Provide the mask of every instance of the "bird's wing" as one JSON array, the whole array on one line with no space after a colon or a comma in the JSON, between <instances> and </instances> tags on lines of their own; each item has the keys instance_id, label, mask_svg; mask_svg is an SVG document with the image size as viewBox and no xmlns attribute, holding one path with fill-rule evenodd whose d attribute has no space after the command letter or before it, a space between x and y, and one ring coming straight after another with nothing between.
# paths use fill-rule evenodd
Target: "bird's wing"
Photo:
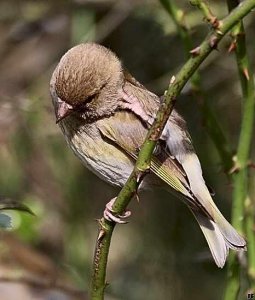
<instances>
[{"instance_id":1,"label":"bird's wing","mask_svg":"<svg viewBox=\"0 0 255 300\"><path fill-rule=\"evenodd\" d=\"M164 129L158 144L159 148L159 154L153 156L152 160L151 169L154 173L173 188L184 195L187 203L197 220L205 236L216 263L220 268L224 265L229 248L237 250L241 250L245 249L246 242L224 217L218 209L213 201L203 178L201 166L198 158L193 148L190 136L187 130L185 121L174 109ZM125 130L126 123L120 122L117 126L114 122L109 126L114 128L114 133L110 134L111 139L127 152L128 146L128 141L125 141L131 130L136 138L137 131L139 132L142 123L147 130L152 123L159 107L160 101L158 97L150 92L131 77L127 79L123 87L123 100L119 107L124 112L129 111L129 116L136 116L137 122L129 122L133 125L122 135L122 130ZM145 136L144 132L140 137L139 145L141 145ZM120 143L119 133L122 136ZM128 153L133 153L130 149Z\"/></svg>"},{"instance_id":2,"label":"bird's wing","mask_svg":"<svg viewBox=\"0 0 255 300\"><path fill-rule=\"evenodd\" d=\"M120 147L126 154L135 159L137 159L138 154L147 132L147 130L139 118L138 118L132 113L128 111L120 111L115 113L112 117L97 121L97 124L100 131L104 138ZM164 145L159 143L155 152L152 157L150 169L154 173L162 180L175 190L192 200L192 197L189 191L189 185L187 179L184 174L184 172L177 162L171 159L168 154L164 150Z\"/></svg>"},{"instance_id":3,"label":"bird's wing","mask_svg":"<svg viewBox=\"0 0 255 300\"><path fill-rule=\"evenodd\" d=\"M173 110L160 138L166 145L164 151L168 153L168 158L164 161L171 162L178 162L178 174L182 174L182 177L187 181L181 180L180 181L189 195L187 203L191 208L199 223L207 239L208 240L212 240L210 236L207 232L208 227L204 225L200 216L205 215L211 220L217 223L228 245L228 247L236 249L245 247L245 241L228 222L223 216L214 203L204 180L200 163L192 145L191 139L186 127L186 123L182 117L174 110ZM148 128L154 119L160 104L160 99L155 95L139 84L133 78L127 80L123 88L125 92L131 100L132 104L135 109L131 109L133 113L145 123L149 121ZM164 177L168 177L170 172L167 167ZM216 249L215 251L210 247L216 256ZM157 175L157 171L152 171ZM218 251L222 253L222 249Z\"/></svg>"},{"instance_id":4,"label":"bird's wing","mask_svg":"<svg viewBox=\"0 0 255 300\"><path fill-rule=\"evenodd\" d=\"M180 154L177 150L178 140L178 134L169 132L167 131L174 129L170 126L174 123L169 120L165 131L161 141L158 142L158 148L152 157L151 166L151 171L169 185L171 188L184 196L183 198L188 205L196 218L205 236L216 263L220 268L224 265L229 248L237 250L241 250L245 249L245 241L226 220L217 208L212 199L203 179L200 164L196 155L193 150L188 134L183 133ZM113 116L97 121L97 125L102 135L108 142L113 143L132 158L136 159L140 148L145 138L147 131L146 126L141 118L134 113L123 109L123 111L116 112Z\"/></svg>"},{"instance_id":5,"label":"bird's wing","mask_svg":"<svg viewBox=\"0 0 255 300\"><path fill-rule=\"evenodd\" d=\"M166 152L169 158L165 161L170 161L177 166L179 173L181 172L187 184L187 188L192 199L195 199L197 208L202 210L213 219L215 214L214 212L216 207L213 201L203 178L200 163L192 145L191 139L186 127L186 123L182 117L178 114L176 110L173 110L160 138L161 143L165 144L163 151L165 156ZM138 82L130 75L128 74L123 90L125 94L125 101L130 103L127 105L123 102L123 109L129 109L144 123L149 127L153 121L160 104L160 99L154 94L150 92Z\"/></svg>"}]
</instances>

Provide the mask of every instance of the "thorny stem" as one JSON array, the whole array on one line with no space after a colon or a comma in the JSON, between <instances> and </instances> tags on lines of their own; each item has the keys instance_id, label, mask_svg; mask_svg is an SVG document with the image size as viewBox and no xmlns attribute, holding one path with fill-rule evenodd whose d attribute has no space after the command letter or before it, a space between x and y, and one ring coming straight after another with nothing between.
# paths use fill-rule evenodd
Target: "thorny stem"
<instances>
[{"instance_id":1,"label":"thorny stem","mask_svg":"<svg viewBox=\"0 0 255 300\"><path fill-rule=\"evenodd\" d=\"M250 281L250 286L253 294L254 292L255 294L255 254L254 256L255 250L255 234L254 213L254 197L253 199L253 203L251 197L247 197L245 203L245 228L246 236L248 243L248 274Z\"/></svg>"},{"instance_id":2,"label":"thorny stem","mask_svg":"<svg viewBox=\"0 0 255 300\"><path fill-rule=\"evenodd\" d=\"M119 214L123 213L123 212L131 200L132 196L135 194L140 182L139 178L146 174L150 166L151 156L158 140L169 117L173 108L176 98L179 94L189 79L208 55L216 48L218 43L223 37L235 24L249 13L255 6L255 0L246 0L237 8L230 13L227 17L222 20L217 29L212 30L205 40L201 44L197 53L190 58L176 76L169 86L165 94L165 98L158 111L154 122L149 130L144 143L140 151L133 171L118 196L113 207L113 211ZM100 228L95 250L92 281L91 296L91 300L103 300L104 296L106 271L107 262L110 244L112 234L115 224L107 221L103 217L98 224L100 224L99 228Z\"/></svg>"},{"instance_id":3,"label":"thorny stem","mask_svg":"<svg viewBox=\"0 0 255 300\"><path fill-rule=\"evenodd\" d=\"M214 143L217 150L221 159L221 163L224 170L226 174L228 174L233 165L232 156L232 151L228 141L216 117L209 104L205 93L202 88L201 83L201 77L198 71L196 71L191 78L191 85L194 98L196 99L200 108L202 112L204 124L206 129ZM196 48L192 50L192 40L184 19L185 13L179 8L175 4L174 0L160 0L161 3L166 10L169 14L177 27L177 31L182 41L187 59L196 52Z\"/></svg>"},{"instance_id":4,"label":"thorny stem","mask_svg":"<svg viewBox=\"0 0 255 300\"><path fill-rule=\"evenodd\" d=\"M232 30L232 35L233 41L231 45L230 50L234 49L235 53L243 97L242 110L242 118L240 135L235 160L234 170L236 171L233 175L233 180L234 188L233 193L232 216L232 223L237 230L242 233L246 233L248 244L248 273L251 280L253 289L255 288L255 259L254 255L255 251L254 224L254 208L249 197L248 182L248 165L253 131L255 99L254 80L247 54L245 33L243 24L241 20ZM240 267L236 253L231 253L228 266L228 279L225 294L225 300L236 299L238 298L240 287ZM229 11L235 9L239 4L239 0L227 0Z\"/></svg>"},{"instance_id":5,"label":"thorny stem","mask_svg":"<svg viewBox=\"0 0 255 300\"><path fill-rule=\"evenodd\" d=\"M205 2L201 0L190 0L191 5L195 6L199 9L200 9L206 20L208 22L214 27L217 28L219 24L219 22L217 18L212 12L208 4Z\"/></svg>"}]
</instances>

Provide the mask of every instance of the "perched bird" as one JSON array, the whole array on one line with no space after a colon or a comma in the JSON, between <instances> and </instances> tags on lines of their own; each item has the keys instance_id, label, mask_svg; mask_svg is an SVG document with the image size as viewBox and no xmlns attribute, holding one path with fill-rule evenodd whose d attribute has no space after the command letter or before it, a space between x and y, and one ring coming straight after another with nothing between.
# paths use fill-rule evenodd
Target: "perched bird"
<instances>
[{"instance_id":1,"label":"perched bird","mask_svg":"<svg viewBox=\"0 0 255 300\"><path fill-rule=\"evenodd\" d=\"M62 57L52 76L50 89L57 121L63 133L68 144L85 165L89 169L108 183L119 186L123 186L131 173L141 145L160 105L160 98L148 90L128 73L123 67L120 61L112 51L100 45L92 43L85 43L72 48ZM156 186L162 186L180 196L192 212L199 224L206 239L217 266L223 267L230 248L236 250L246 250L246 242L228 222L223 216L214 203L203 178L199 160L195 152L184 119L173 109L152 158L150 174L146 176L141 185L142 190ZM116 216L112 210L113 199L106 206L104 216L109 220L120 222L129 215L128 211L123 216Z\"/></svg>"}]
</instances>

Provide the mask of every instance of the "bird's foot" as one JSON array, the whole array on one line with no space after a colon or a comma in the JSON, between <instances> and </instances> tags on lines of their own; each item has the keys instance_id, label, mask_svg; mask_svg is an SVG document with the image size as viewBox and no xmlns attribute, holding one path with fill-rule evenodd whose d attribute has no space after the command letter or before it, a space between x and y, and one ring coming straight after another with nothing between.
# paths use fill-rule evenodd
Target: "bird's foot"
<instances>
[{"instance_id":1,"label":"bird's foot","mask_svg":"<svg viewBox=\"0 0 255 300\"><path fill-rule=\"evenodd\" d=\"M131 215L131 211L126 210L121 214L120 215L115 212L114 212L112 208L116 199L116 197L107 203L104 212L104 217L106 220L114 222L120 224L124 224L129 223L125 220Z\"/></svg>"}]
</instances>

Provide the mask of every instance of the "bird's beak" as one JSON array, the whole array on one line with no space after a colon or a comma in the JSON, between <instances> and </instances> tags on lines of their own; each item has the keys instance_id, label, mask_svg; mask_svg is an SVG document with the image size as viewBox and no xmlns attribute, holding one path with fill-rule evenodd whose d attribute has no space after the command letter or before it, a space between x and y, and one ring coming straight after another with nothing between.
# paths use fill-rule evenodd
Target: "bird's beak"
<instances>
[{"instance_id":1,"label":"bird's beak","mask_svg":"<svg viewBox=\"0 0 255 300\"><path fill-rule=\"evenodd\" d=\"M69 104L64 101L62 101L59 97L58 99L56 111L56 123L60 122L62 120L70 114L73 110L73 106Z\"/></svg>"}]
</instances>

